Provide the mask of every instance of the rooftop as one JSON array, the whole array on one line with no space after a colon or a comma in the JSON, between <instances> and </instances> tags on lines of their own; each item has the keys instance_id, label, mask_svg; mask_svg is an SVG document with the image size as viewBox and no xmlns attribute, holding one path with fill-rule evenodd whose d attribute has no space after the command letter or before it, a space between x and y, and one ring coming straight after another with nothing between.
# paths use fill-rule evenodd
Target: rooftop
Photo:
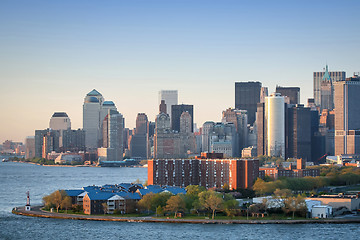
<instances>
[{"instance_id":1,"label":"rooftop","mask_svg":"<svg viewBox=\"0 0 360 240\"><path fill-rule=\"evenodd\" d=\"M68 117L68 115L64 112L56 112L51 116L54 117Z\"/></svg>"},{"instance_id":2,"label":"rooftop","mask_svg":"<svg viewBox=\"0 0 360 240\"><path fill-rule=\"evenodd\" d=\"M93 89L92 91L87 94L87 96L102 96L101 92L100 94L96 89Z\"/></svg>"}]
</instances>

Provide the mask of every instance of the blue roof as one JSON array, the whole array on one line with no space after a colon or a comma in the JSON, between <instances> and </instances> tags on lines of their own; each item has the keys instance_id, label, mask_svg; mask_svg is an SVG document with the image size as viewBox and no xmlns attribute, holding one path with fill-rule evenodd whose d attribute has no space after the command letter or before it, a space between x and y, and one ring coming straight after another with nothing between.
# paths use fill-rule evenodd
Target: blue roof
<instances>
[{"instance_id":1,"label":"blue roof","mask_svg":"<svg viewBox=\"0 0 360 240\"><path fill-rule=\"evenodd\" d=\"M94 88L92 91L87 94L87 96L101 96L103 95L96 90Z\"/></svg>"},{"instance_id":2,"label":"blue roof","mask_svg":"<svg viewBox=\"0 0 360 240\"><path fill-rule=\"evenodd\" d=\"M81 194L85 191L83 190L66 190L64 191L68 194L67 195L71 197L80 195Z\"/></svg>"},{"instance_id":3,"label":"blue roof","mask_svg":"<svg viewBox=\"0 0 360 240\"><path fill-rule=\"evenodd\" d=\"M99 192L88 192L87 195L89 196L90 200L106 200L110 198L115 194L110 192L105 192L101 191Z\"/></svg>"},{"instance_id":4,"label":"blue roof","mask_svg":"<svg viewBox=\"0 0 360 240\"><path fill-rule=\"evenodd\" d=\"M141 195L143 196L152 192L152 193L156 194L157 193L163 192L163 189L159 188L154 188L152 189L138 189L138 190L140 194Z\"/></svg>"},{"instance_id":5,"label":"blue roof","mask_svg":"<svg viewBox=\"0 0 360 240\"><path fill-rule=\"evenodd\" d=\"M139 200L141 200L141 196L137 193L123 192L117 192L119 193L114 193L117 195L122 197L126 199Z\"/></svg>"},{"instance_id":6,"label":"blue roof","mask_svg":"<svg viewBox=\"0 0 360 240\"><path fill-rule=\"evenodd\" d=\"M186 194L186 189L179 187L169 186L167 186L163 189L166 190L175 195L180 194Z\"/></svg>"},{"instance_id":7,"label":"blue roof","mask_svg":"<svg viewBox=\"0 0 360 240\"><path fill-rule=\"evenodd\" d=\"M100 187L96 186L86 186L88 187L83 187L83 190L87 192L93 191L97 191L95 190L99 191Z\"/></svg>"},{"instance_id":8,"label":"blue roof","mask_svg":"<svg viewBox=\"0 0 360 240\"><path fill-rule=\"evenodd\" d=\"M114 102L112 101L104 101L103 104L103 106L115 106Z\"/></svg>"},{"instance_id":9,"label":"blue roof","mask_svg":"<svg viewBox=\"0 0 360 240\"><path fill-rule=\"evenodd\" d=\"M120 183L119 186L126 188L127 190L133 185L130 183Z\"/></svg>"}]
</instances>

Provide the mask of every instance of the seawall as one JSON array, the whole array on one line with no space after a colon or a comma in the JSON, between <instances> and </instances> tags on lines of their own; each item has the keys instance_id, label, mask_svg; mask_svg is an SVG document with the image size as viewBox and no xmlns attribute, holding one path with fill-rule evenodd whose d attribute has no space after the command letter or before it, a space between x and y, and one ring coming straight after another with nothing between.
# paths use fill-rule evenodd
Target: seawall
<instances>
[{"instance_id":1,"label":"seawall","mask_svg":"<svg viewBox=\"0 0 360 240\"><path fill-rule=\"evenodd\" d=\"M83 215L77 214L55 213L47 212L41 210L41 206L32 207L31 211L25 211L24 207L17 207L12 210L13 214L26 216L47 218L64 219L80 220L103 221L132 222L142 222L149 223L147 222L166 223L180 223L203 224L316 224L331 224L335 223L339 224L354 223L360 223L360 218L353 218L333 219L335 218L327 219L313 219L291 220L230 220L222 220L200 219L164 219L149 217L116 217L108 215L101 216L97 215Z\"/></svg>"}]
</instances>

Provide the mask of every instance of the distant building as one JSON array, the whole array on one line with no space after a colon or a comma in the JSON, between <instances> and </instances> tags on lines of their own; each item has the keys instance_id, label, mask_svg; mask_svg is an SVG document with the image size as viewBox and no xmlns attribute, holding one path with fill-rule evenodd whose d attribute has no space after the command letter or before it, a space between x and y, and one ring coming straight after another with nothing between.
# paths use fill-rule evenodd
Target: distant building
<instances>
[{"instance_id":1,"label":"distant building","mask_svg":"<svg viewBox=\"0 0 360 240\"><path fill-rule=\"evenodd\" d=\"M222 122L227 123L225 122L230 122L234 124L236 129L236 135L234 140L235 142L234 157L239 157L241 156L241 152L243 148L248 146L248 119L247 112L248 111L244 110L232 109L230 108L222 112Z\"/></svg>"},{"instance_id":2,"label":"distant building","mask_svg":"<svg viewBox=\"0 0 360 240\"><path fill-rule=\"evenodd\" d=\"M117 111L109 109L107 117L106 116L107 121L104 121L104 127L107 131L104 130L103 135L103 139L108 141L106 143L107 148L98 148L98 152L99 162L114 161L121 161L123 158L123 116Z\"/></svg>"},{"instance_id":3,"label":"distant building","mask_svg":"<svg viewBox=\"0 0 360 240\"><path fill-rule=\"evenodd\" d=\"M281 96L286 96L289 98L290 104L300 104L300 88L298 87L286 87L276 86L276 92L281 94Z\"/></svg>"},{"instance_id":4,"label":"distant building","mask_svg":"<svg viewBox=\"0 0 360 240\"><path fill-rule=\"evenodd\" d=\"M221 153L223 153L225 157L235 157L236 149L236 142L237 144L236 138L237 134L236 133L236 129L235 125L231 122L228 122L224 123L216 123L213 128L211 132L209 134L209 138L210 152Z\"/></svg>"},{"instance_id":5,"label":"distant building","mask_svg":"<svg viewBox=\"0 0 360 240\"><path fill-rule=\"evenodd\" d=\"M179 120L181 123L181 128L179 132L171 130L170 123L170 119L169 115L164 113L160 113L156 118L155 124L154 143L154 158L158 159L173 158L185 158L190 154L195 152L195 139L194 135L190 130L192 125L191 124L190 114L188 112L184 112L181 116Z\"/></svg>"},{"instance_id":6,"label":"distant building","mask_svg":"<svg viewBox=\"0 0 360 240\"><path fill-rule=\"evenodd\" d=\"M334 91L333 84L338 81L344 81L346 77L346 73L343 71L328 72L328 67L326 64L326 68L324 72L315 72L313 73L314 85L313 89L314 93L314 101L316 106L320 106L320 111L322 111L322 109L328 109L332 110L334 106Z\"/></svg>"},{"instance_id":7,"label":"distant building","mask_svg":"<svg viewBox=\"0 0 360 240\"><path fill-rule=\"evenodd\" d=\"M57 130L45 129L47 130L35 130L35 157L43 158L47 158L47 154L53 152L59 152L59 142L60 132Z\"/></svg>"},{"instance_id":8,"label":"distant building","mask_svg":"<svg viewBox=\"0 0 360 240\"><path fill-rule=\"evenodd\" d=\"M360 76L353 76L355 77L345 79L347 81L338 81L334 84L335 86L335 155L348 154L360 154L360 103Z\"/></svg>"},{"instance_id":9,"label":"distant building","mask_svg":"<svg viewBox=\"0 0 360 240\"><path fill-rule=\"evenodd\" d=\"M258 142L257 147L258 151L258 155L265 155L272 156L281 157L285 158L285 103L284 98L278 93L273 93L272 95L266 98L265 103L259 103L257 113L257 120Z\"/></svg>"},{"instance_id":10,"label":"distant building","mask_svg":"<svg viewBox=\"0 0 360 240\"><path fill-rule=\"evenodd\" d=\"M129 141L129 148L131 158L146 159L148 155L148 119L146 114L144 113L138 113L136 120L136 127L134 130L133 134L130 136Z\"/></svg>"},{"instance_id":11,"label":"distant building","mask_svg":"<svg viewBox=\"0 0 360 240\"><path fill-rule=\"evenodd\" d=\"M148 184L153 184L185 187L189 185L199 185L208 188L221 188L226 184L231 188L229 189L251 188L254 182L258 178L259 161L255 159L184 159L174 160L170 159L156 160L148 160Z\"/></svg>"},{"instance_id":12,"label":"distant building","mask_svg":"<svg viewBox=\"0 0 360 240\"><path fill-rule=\"evenodd\" d=\"M253 158L257 156L257 148L253 146L245 148L242 151L242 156L240 157L245 158Z\"/></svg>"},{"instance_id":13,"label":"distant building","mask_svg":"<svg viewBox=\"0 0 360 240\"><path fill-rule=\"evenodd\" d=\"M86 150L85 145L85 131L81 129L73 130L70 129L66 130L60 131L59 147L61 152L68 152L66 151L75 152L84 151Z\"/></svg>"},{"instance_id":14,"label":"distant building","mask_svg":"<svg viewBox=\"0 0 360 240\"><path fill-rule=\"evenodd\" d=\"M259 82L235 82L235 108L241 110L247 110L248 116L248 122L251 126L254 122L257 109L257 105L260 101L261 83Z\"/></svg>"},{"instance_id":15,"label":"distant building","mask_svg":"<svg viewBox=\"0 0 360 240\"><path fill-rule=\"evenodd\" d=\"M101 106L104 101L104 99L100 93L94 89L87 94L84 100L83 109L83 128L85 131L85 145L88 150L92 149L96 149L99 145L100 137L101 132L100 131L100 117Z\"/></svg>"},{"instance_id":16,"label":"distant building","mask_svg":"<svg viewBox=\"0 0 360 240\"><path fill-rule=\"evenodd\" d=\"M282 177L295 178L309 177L309 176L313 177L320 176L320 170L318 169L306 169L306 163L305 159L297 159L296 165L295 169L291 163L288 167L283 167L282 165L278 166L266 167L260 167L259 170L259 177L260 175L262 179L266 176L270 176L269 177L275 180Z\"/></svg>"},{"instance_id":17,"label":"distant building","mask_svg":"<svg viewBox=\"0 0 360 240\"><path fill-rule=\"evenodd\" d=\"M66 130L71 129L71 122L69 117L68 116L65 112L55 112L50 119L49 128L53 130Z\"/></svg>"},{"instance_id":18,"label":"distant building","mask_svg":"<svg viewBox=\"0 0 360 240\"><path fill-rule=\"evenodd\" d=\"M35 137L33 136L28 136L30 137L26 137L25 142L25 148L26 146L25 155L25 159L30 159L35 157Z\"/></svg>"},{"instance_id":19,"label":"distant building","mask_svg":"<svg viewBox=\"0 0 360 240\"><path fill-rule=\"evenodd\" d=\"M269 96L268 95L268 87L261 87L260 98L260 103L264 103L265 101L265 97Z\"/></svg>"},{"instance_id":20,"label":"distant building","mask_svg":"<svg viewBox=\"0 0 360 240\"><path fill-rule=\"evenodd\" d=\"M179 132L180 132L180 118L183 112L187 112L190 114L191 118L191 132L193 132L194 118L193 109L193 105L179 104L181 105L172 105L171 110L171 126L172 130Z\"/></svg>"},{"instance_id":21,"label":"distant building","mask_svg":"<svg viewBox=\"0 0 360 240\"><path fill-rule=\"evenodd\" d=\"M165 100L161 100L161 102L159 106L159 113L163 113L167 114L167 106L165 102Z\"/></svg>"},{"instance_id":22,"label":"distant building","mask_svg":"<svg viewBox=\"0 0 360 240\"><path fill-rule=\"evenodd\" d=\"M162 100L164 100L166 105L166 112L163 112L169 114L171 120L172 115L172 111L171 110L173 105L177 105L178 103L178 91L176 90L162 90L160 91L159 92L159 102L158 104L160 105Z\"/></svg>"},{"instance_id":23,"label":"distant building","mask_svg":"<svg viewBox=\"0 0 360 240\"><path fill-rule=\"evenodd\" d=\"M213 130L214 125L215 127L215 122L209 121L208 121L204 123L202 129L202 152L210 152L210 134Z\"/></svg>"},{"instance_id":24,"label":"distant building","mask_svg":"<svg viewBox=\"0 0 360 240\"><path fill-rule=\"evenodd\" d=\"M299 104L295 106L293 105L288 106L286 110L286 135L285 139L286 143L286 149L285 158L291 158L304 159L307 161L311 161L311 142L312 138L311 127L311 113L310 108L307 108Z\"/></svg>"}]
</instances>

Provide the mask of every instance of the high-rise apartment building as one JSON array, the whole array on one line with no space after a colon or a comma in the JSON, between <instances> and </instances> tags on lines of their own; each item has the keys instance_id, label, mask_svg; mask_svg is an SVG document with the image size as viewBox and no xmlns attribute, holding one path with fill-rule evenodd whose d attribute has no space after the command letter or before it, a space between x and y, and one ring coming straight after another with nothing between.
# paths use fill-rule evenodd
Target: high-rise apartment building
<instances>
[{"instance_id":1,"label":"high-rise apartment building","mask_svg":"<svg viewBox=\"0 0 360 240\"><path fill-rule=\"evenodd\" d=\"M162 100L164 100L166 105L166 113L169 114L171 120L172 114L171 109L173 105L177 105L178 103L178 91L176 90L162 90L160 91L159 92L159 102L158 104L160 105Z\"/></svg>"},{"instance_id":2,"label":"high-rise apartment building","mask_svg":"<svg viewBox=\"0 0 360 240\"><path fill-rule=\"evenodd\" d=\"M281 96L287 96L289 99L289 103L292 104L299 104L300 102L300 88L298 87L286 87L276 86L276 92L281 94Z\"/></svg>"},{"instance_id":3,"label":"high-rise apartment building","mask_svg":"<svg viewBox=\"0 0 360 240\"><path fill-rule=\"evenodd\" d=\"M348 154L360 154L360 103L360 77L356 75L356 76L346 79L346 81L339 81L334 84L335 92L335 155Z\"/></svg>"},{"instance_id":4,"label":"high-rise apartment building","mask_svg":"<svg viewBox=\"0 0 360 240\"><path fill-rule=\"evenodd\" d=\"M148 184L175 186L180 186L185 187L189 185L197 185L209 188L220 188L227 184L232 189L240 189L251 188L254 182L259 175L259 160L255 159L181 159L177 160L171 159L156 159L148 161Z\"/></svg>"},{"instance_id":5,"label":"high-rise apartment building","mask_svg":"<svg viewBox=\"0 0 360 240\"><path fill-rule=\"evenodd\" d=\"M193 132L194 119L193 110L193 105L179 104L181 105L173 105L171 108L171 113L172 111L171 118L171 124L172 130L179 132L180 132L180 118L183 112L187 112L190 114L191 118L191 132Z\"/></svg>"},{"instance_id":6,"label":"high-rise apartment building","mask_svg":"<svg viewBox=\"0 0 360 240\"><path fill-rule=\"evenodd\" d=\"M71 122L69 117L68 116L65 112L55 112L50 119L49 128L53 130L66 130L71 129Z\"/></svg>"},{"instance_id":7,"label":"high-rise apartment building","mask_svg":"<svg viewBox=\"0 0 360 240\"><path fill-rule=\"evenodd\" d=\"M338 81L344 81L346 77L346 73L343 71L335 71L329 72L328 70L328 66L327 64L324 72L314 72L313 75L313 81L314 85L313 86L315 106L320 106L320 111L321 113L322 109L327 109L332 110L334 107L334 91L333 84Z\"/></svg>"},{"instance_id":8,"label":"high-rise apartment building","mask_svg":"<svg viewBox=\"0 0 360 240\"><path fill-rule=\"evenodd\" d=\"M235 108L241 110L247 110L248 114L248 123L252 125L254 122L257 109L257 105L260 101L260 96L261 88L262 84L259 82L235 82Z\"/></svg>"}]
</instances>

